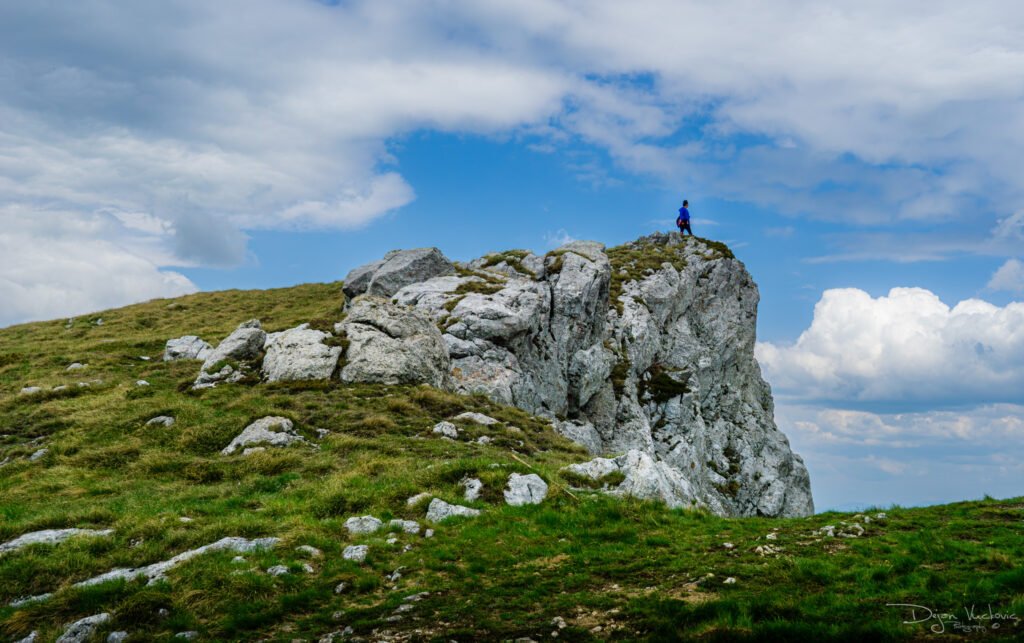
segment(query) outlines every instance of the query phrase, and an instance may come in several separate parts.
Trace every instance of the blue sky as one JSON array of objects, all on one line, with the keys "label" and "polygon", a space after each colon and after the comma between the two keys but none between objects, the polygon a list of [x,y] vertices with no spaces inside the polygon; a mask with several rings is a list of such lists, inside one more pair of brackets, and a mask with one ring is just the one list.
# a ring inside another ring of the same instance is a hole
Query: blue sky
[{"label": "blue sky", "polygon": [[594,239],[613,245],[670,225],[682,197],[691,200],[697,234],[728,242],[761,287],[758,358],[776,394],[778,423],[808,463],[818,507],[925,503],[1024,493],[1024,179],[1018,170],[1024,142],[1024,9],[1011,2],[820,3],[797,0],[771,4],[525,0],[521,2],[205,2],[178,0],[150,6],[110,0],[84,0],[73,5],[0,3],[0,300],[0,324],[65,316],[198,289],[257,288],[334,279],[393,248],[435,245],[457,260],[512,246],[544,251],[569,238]]}]

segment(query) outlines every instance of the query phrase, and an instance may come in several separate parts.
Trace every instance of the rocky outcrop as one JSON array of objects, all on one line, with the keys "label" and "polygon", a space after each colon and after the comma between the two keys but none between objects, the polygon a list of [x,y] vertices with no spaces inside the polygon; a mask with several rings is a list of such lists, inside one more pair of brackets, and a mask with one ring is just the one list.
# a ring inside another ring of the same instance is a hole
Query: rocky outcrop
[{"label": "rocky outcrop", "polygon": [[374,382],[388,384],[414,384],[425,383],[440,388],[449,388],[449,358],[440,330],[423,315],[379,297],[363,296],[353,301],[346,320],[338,325],[350,344],[345,356],[346,362],[339,376],[345,382]]},{"label": "rocky outcrop", "polygon": [[197,389],[208,388],[223,382],[238,382],[250,371],[261,358],[267,334],[263,331],[259,320],[250,320],[243,323],[208,354],[193,387]]},{"label": "rocky outcrop", "polygon": [[758,289],[744,268],[723,245],[674,234],[653,235],[610,250],[595,242],[572,242],[542,257],[522,250],[492,255],[470,262],[460,273],[411,282],[393,294],[394,303],[412,307],[439,327],[450,358],[451,384],[457,392],[478,393],[551,419],[557,430],[599,455],[627,454],[636,483],[618,485],[623,493],[660,498],[673,505],[704,506],[721,515],[801,516],[813,512],[808,473],[774,423],[772,397],[753,356]]},{"label": "rocky outcrop", "polygon": [[421,248],[419,249],[393,251],[387,254],[382,260],[361,266],[351,271],[345,279],[343,290],[350,299],[364,293],[380,296],[389,297],[406,285],[420,282],[439,276],[456,274],[455,266],[436,248]]},{"label": "rocky outcrop", "polygon": [[594,481],[599,482],[615,474],[621,474],[622,480],[608,489],[608,494],[660,501],[673,508],[683,508],[704,507],[705,503],[700,499],[682,473],[665,462],[656,460],[646,453],[634,449],[616,458],[597,458],[586,463],[570,465],[567,469],[572,472]]},{"label": "rocky outcrop", "polygon": [[331,334],[323,331],[310,329],[308,324],[303,324],[295,328],[268,335],[264,347],[266,352],[262,365],[262,372],[267,382],[329,379],[337,368],[342,351],[341,346],[329,346],[325,342],[332,338]]}]

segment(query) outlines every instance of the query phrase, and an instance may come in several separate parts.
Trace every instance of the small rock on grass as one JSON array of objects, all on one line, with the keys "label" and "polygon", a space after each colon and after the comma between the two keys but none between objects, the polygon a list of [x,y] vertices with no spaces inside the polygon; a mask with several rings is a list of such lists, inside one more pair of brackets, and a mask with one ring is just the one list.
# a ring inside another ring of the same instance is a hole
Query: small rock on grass
[{"label": "small rock on grass", "polygon": [[276,565],[267,569],[267,573],[273,576],[277,576],[288,575],[289,571],[286,565]]},{"label": "small rock on grass", "polygon": [[183,632],[179,632],[175,634],[175,638],[178,639],[188,640],[190,641],[195,640],[199,637],[199,633],[196,631],[185,631]]},{"label": "small rock on grass", "polygon": [[358,517],[351,517],[344,522],[344,527],[350,534],[357,535],[368,534],[376,532],[383,526],[383,522],[379,518],[369,515]]},{"label": "small rock on grass", "polygon": [[157,416],[152,418],[146,422],[146,426],[161,425],[165,427],[170,427],[174,425],[176,421],[174,417],[168,416]]},{"label": "small rock on grass", "polygon": [[426,492],[422,492],[407,499],[406,504],[411,507],[431,498],[432,498],[432,494]]},{"label": "small rock on grass", "polygon": [[368,545],[352,545],[345,548],[343,552],[343,559],[348,560],[361,563],[365,561],[368,553]]},{"label": "small rock on grass", "polygon": [[124,631],[116,631],[110,633],[106,639],[107,643],[122,643],[126,640],[128,636],[128,632]]},{"label": "small rock on grass", "polygon": [[323,555],[321,550],[312,546],[308,545],[301,545],[294,548],[298,552],[303,553],[315,558],[319,558]]},{"label": "small rock on grass", "polygon": [[110,613],[101,613],[81,619],[70,624],[66,627],[62,635],[56,639],[56,643],[83,643],[92,637],[98,627],[110,620]]},{"label": "small rock on grass", "polygon": [[458,437],[459,431],[458,427],[450,422],[442,421],[436,424],[432,429],[432,433],[454,439]]},{"label": "small rock on grass", "polygon": [[389,522],[389,528],[397,528],[405,533],[414,535],[420,533],[420,525],[415,521],[399,519],[394,519]]},{"label": "small rock on grass", "polygon": [[499,421],[492,417],[480,413],[472,412],[464,412],[451,419],[456,420],[467,421],[486,426],[490,426],[498,423]]},{"label": "small rock on grass", "polygon": [[480,496],[483,486],[482,482],[476,478],[465,478],[461,481],[461,485],[465,488],[464,499],[471,502],[477,500]]},{"label": "small rock on grass", "polygon": [[28,459],[33,462],[37,461],[42,458],[48,453],[49,449],[47,448],[41,448],[30,455]]},{"label": "small rock on grass", "polygon": [[474,517],[479,516],[481,512],[478,510],[463,506],[451,504],[437,498],[434,498],[429,505],[426,517],[430,522],[440,522],[452,517],[457,516]]},{"label": "small rock on grass", "polygon": [[530,504],[540,504],[545,498],[548,491],[548,485],[536,474],[521,475],[513,472],[508,479],[508,485],[504,492],[506,503],[513,506],[520,506]]}]

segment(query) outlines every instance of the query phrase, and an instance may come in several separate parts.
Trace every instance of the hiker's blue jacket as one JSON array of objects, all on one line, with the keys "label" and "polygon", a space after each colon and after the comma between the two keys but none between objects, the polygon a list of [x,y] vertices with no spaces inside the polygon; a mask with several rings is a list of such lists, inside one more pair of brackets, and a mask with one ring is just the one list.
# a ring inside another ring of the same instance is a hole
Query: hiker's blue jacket
[{"label": "hiker's blue jacket", "polygon": [[687,208],[681,207],[679,210],[679,215],[678,220],[682,222],[690,222],[690,214]]}]

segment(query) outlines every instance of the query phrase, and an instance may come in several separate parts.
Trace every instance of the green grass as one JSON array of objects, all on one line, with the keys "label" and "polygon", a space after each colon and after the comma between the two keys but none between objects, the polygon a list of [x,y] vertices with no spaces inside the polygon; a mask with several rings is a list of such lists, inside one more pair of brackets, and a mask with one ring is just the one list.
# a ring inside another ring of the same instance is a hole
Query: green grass
[{"label": "green grass", "polygon": [[[30,547],[0,558],[0,641],[23,636],[34,629],[51,641],[67,622],[105,610],[113,617],[101,633],[124,628],[137,640],[170,640],[176,632],[195,628],[207,640],[312,640],[350,625],[362,637],[384,629],[422,640],[550,639],[553,617],[566,619],[558,640],[915,640],[929,636],[924,625],[903,625],[904,615],[885,603],[914,603],[950,611],[972,604],[1024,615],[1023,500],[986,500],[919,509],[888,508],[888,520],[869,523],[864,538],[826,539],[811,535],[816,528],[852,518],[847,514],[823,514],[804,519],[729,519],[632,500],[619,500],[581,489],[590,485],[559,471],[564,465],[589,459],[582,450],[554,433],[546,421],[478,397],[463,397],[424,387],[347,386],[339,382],[227,385],[199,392],[188,391],[200,363],[158,361],[165,339],[195,333],[214,344],[247,319],[258,317],[270,332],[313,320],[326,330],[342,317],[339,284],[317,284],[269,291],[208,293],[147,303],[79,318],[67,329],[65,320],[0,329],[0,461],[11,458],[0,470],[0,543],[38,529],[69,527],[114,528],[112,538],[74,538],[60,545]],[[190,560],[154,586],[124,582],[74,590],[72,583],[116,568],[149,564],[227,536],[280,536],[280,546],[232,563],[233,553],[213,553]],[[406,498],[422,491],[484,510],[479,518],[440,524],[433,539],[394,533],[351,538],[342,526],[347,517],[366,514],[422,520],[426,506],[406,507]],[[303,436],[319,446],[271,450],[247,457],[220,457],[219,452],[249,421],[269,414],[289,417]],[[503,505],[501,489],[510,473],[538,472],[552,487],[543,505],[516,508]],[[489,428],[463,423],[460,441],[440,440],[430,432],[433,424],[468,409],[493,415],[501,423]],[[465,504],[460,481],[469,475],[484,481],[483,497]],[[363,565],[341,559],[345,545],[369,543],[371,555]],[[422,591],[431,593],[395,622],[387,622],[405,596]],[[17,609],[5,607],[13,598],[55,591],[53,599]],[[175,426],[144,426],[155,415],[173,415]],[[264,570],[281,563],[295,573],[271,578]],[[294,549],[307,543],[325,552],[312,559]],[[753,548],[770,542],[782,551],[762,557]],[[17,395],[29,384],[47,387],[41,395]],[[1018,636],[1022,628],[1006,625],[994,635]],[[50,451],[35,463],[26,457],[43,446]],[[73,361],[89,364],[85,370],[66,372]],[[494,439],[487,446],[473,442],[484,434]]]}]

